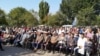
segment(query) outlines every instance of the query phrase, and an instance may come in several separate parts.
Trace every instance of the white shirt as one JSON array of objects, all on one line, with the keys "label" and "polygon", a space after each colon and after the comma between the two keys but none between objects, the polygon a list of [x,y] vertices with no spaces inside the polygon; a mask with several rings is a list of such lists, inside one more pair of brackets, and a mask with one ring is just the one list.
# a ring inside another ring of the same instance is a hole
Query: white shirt
[{"label": "white shirt", "polygon": [[85,46],[86,38],[83,38],[79,37],[77,44],[78,49],[80,45],[82,47],[78,50],[78,54],[79,53],[84,55],[85,51]]},{"label": "white shirt", "polygon": [[29,38],[29,34],[26,33],[22,35],[22,41],[19,43],[23,44],[23,43],[25,39],[25,38]]},{"label": "white shirt", "polygon": [[65,34],[65,30],[61,30],[61,28],[58,33],[59,34],[61,34],[63,31]]}]

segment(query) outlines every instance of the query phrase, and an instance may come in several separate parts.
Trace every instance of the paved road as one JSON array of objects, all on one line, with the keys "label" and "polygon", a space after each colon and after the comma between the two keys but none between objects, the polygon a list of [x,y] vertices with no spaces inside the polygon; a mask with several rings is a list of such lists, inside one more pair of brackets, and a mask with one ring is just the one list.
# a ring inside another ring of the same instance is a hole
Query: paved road
[{"label": "paved road", "polygon": [[42,52],[41,54],[39,50],[37,53],[34,53],[33,51],[21,48],[10,46],[6,46],[4,47],[5,51],[0,51],[0,56],[66,56],[63,54],[57,54],[59,53],[54,54],[45,52],[46,53]]}]

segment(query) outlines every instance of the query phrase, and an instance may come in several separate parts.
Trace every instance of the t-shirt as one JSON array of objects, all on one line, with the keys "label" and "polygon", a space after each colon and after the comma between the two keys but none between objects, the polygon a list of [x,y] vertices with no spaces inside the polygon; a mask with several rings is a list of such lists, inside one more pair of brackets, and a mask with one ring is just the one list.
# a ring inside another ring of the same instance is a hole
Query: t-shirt
[{"label": "t-shirt", "polygon": [[93,36],[93,33],[87,33],[87,37],[90,38],[94,37]]},{"label": "t-shirt", "polygon": [[[86,39],[84,38],[79,37],[77,44],[77,46],[79,49],[78,48],[78,53],[83,54],[84,56],[85,50],[85,45]],[[81,46],[81,48],[78,47]]]}]

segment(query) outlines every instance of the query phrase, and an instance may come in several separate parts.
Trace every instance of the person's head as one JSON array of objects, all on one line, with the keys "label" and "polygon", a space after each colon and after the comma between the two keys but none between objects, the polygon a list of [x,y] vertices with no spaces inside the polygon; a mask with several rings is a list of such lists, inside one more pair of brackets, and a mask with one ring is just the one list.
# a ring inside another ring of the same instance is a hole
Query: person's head
[{"label": "person's head", "polygon": [[65,36],[65,33],[63,32],[62,31],[61,36]]},{"label": "person's head", "polygon": [[78,35],[80,36],[78,37],[84,38],[84,33],[82,33]]},{"label": "person's head", "polygon": [[54,31],[53,36],[56,36],[59,35],[55,32]]},{"label": "person's head", "polygon": [[37,32],[38,31],[33,31],[33,34],[36,34]]}]

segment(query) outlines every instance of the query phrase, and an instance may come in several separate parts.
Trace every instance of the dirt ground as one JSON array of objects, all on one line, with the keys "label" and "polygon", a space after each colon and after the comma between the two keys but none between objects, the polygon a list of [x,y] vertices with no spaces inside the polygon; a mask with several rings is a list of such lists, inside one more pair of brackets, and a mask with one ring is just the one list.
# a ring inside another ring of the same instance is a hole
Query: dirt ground
[{"label": "dirt ground", "polygon": [[55,54],[42,51],[37,51],[36,53],[31,50],[21,48],[17,47],[9,46],[3,46],[5,50],[6,51],[0,51],[0,56],[66,56],[64,54],[56,53]]}]

